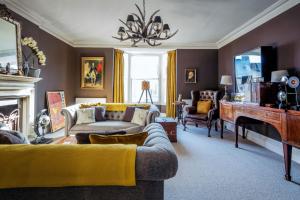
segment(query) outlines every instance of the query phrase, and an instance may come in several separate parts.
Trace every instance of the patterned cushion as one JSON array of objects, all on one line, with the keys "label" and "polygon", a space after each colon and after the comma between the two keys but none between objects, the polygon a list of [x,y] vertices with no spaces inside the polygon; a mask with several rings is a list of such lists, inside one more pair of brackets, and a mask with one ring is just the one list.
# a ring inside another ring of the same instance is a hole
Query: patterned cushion
[{"label": "patterned cushion", "polygon": [[77,119],[76,124],[83,124],[94,123],[95,121],[95,108],[87,108],[83,109],[80,109],[76,111],[77,113]]},{"label": "patterned cushion", "polygon": [[121,111],[106,111],[105,118],[108,120],[114,120],[121,121],[123,118],[125,113]]}]

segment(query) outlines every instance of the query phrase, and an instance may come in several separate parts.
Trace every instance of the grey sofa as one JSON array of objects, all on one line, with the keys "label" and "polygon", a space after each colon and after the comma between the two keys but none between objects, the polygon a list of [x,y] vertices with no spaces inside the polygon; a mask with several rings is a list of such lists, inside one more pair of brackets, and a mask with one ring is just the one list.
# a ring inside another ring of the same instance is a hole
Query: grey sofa
[{"label": "grey sofa", "polygon": [[[76,110],[79,110],[80,104],[75,105],[71,106],[62,109],[62,113],[65,117],[65,135],[75,134],[80,133],[98,133],[105,134],[117,131],[124,131],[127,133],[134,133],[142,131],[144,127],[139,125],[128,122],[122,121],[124,116],[125,112],[117,111],[108,111],[105,113],[106,121],[104,121],[88,124],[84,124],[76,125]],[[160,115],[159,109],[155,105],[151,105],[148,113],[146,125],[155,122],[155,118]]]},{"label": "grey sofa", "polygon": [[146,139],[144,145],[137,148],[136,167],[136,173],[137,185],[133,187],[107,186],[107,187],[102,186],[92,187],[72,187],[50,188],[30,188],[8,189],[0,189],[0,199],[7,200],[85,200],[164,200],[164,180],[174,177],[176,174],[178,166],[178,162],[176,154],[164,130],[161,125],[153,123],[145,127],[144,131],[148,131],[149,135]]}]

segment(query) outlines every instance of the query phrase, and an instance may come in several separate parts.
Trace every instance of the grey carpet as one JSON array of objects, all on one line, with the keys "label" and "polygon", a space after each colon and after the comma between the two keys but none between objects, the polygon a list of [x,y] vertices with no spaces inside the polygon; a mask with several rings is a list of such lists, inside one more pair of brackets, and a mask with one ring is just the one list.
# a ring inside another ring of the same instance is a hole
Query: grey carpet
[{"label": "grey carpet", "polygon": [[207,129],[188,126],[188,132],[184,132],[180,126],[178,129],[178,143],[173,143],[179,158],[179,168],[176,177],[165,182],[165,200],[254,200],[300,200],[300,165],[293,163],[292,170],[292,176],[295,183],[284,181],[284,166],[282,157],[247,140],[240,139],[240,149],[234,148],[234,134],[226,132],[222,141],[218,132],[213,132],[211,138],[207,138]]}]

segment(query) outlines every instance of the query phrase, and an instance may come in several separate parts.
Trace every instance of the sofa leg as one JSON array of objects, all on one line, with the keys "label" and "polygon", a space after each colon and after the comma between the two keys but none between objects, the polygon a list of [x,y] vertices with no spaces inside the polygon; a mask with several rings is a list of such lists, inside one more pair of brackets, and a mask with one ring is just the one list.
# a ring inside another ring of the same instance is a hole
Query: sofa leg
[{"label": "sofa leg", "polygon": [[186,123],[187,123],[184,119],[183,121],[183,126],[184,126],[183,130],[186,131]]},{"label": "sofa leg", "polygon": [[198,124],[196,122],[195,126],[198,127]]}]

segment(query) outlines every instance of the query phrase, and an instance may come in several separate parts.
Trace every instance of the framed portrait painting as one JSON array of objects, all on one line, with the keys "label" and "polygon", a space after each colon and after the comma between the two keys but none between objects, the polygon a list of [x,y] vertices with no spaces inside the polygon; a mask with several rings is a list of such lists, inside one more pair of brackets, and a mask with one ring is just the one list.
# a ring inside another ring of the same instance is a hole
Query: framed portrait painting
[{"label": "framed portrait painting", "polygon": [[86,89],[104,89],[104,57],[82,57],[81,60],[81,88]]},{"label": "framed portrait painting", "polygon": [[61,113],[62,108],[66,107],[65,100],[64,91],[48,91],[47,94],[47,98],[48,110],[51,121],[50,123],[51,125],[51,132],[54,132],[58,130],[63,128],[65,124],[64,117]]},{"label": "framed portrait painting", "polygon": [[197,73],[196,69],[188,68],[190,69],[185,69],[185,83],[197,83]]}]

